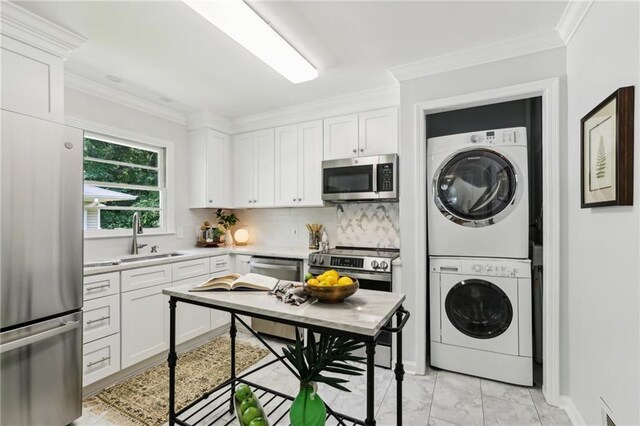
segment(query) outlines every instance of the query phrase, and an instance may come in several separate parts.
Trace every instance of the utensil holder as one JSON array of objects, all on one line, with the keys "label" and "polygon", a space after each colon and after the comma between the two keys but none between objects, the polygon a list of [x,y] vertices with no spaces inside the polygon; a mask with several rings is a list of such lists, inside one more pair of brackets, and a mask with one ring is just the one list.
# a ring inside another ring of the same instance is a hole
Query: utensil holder
[{"label": "utensil holder", "polygon": [[319,247],[319,236],[317,232],[313,231],[309,231],[309,249],[318,249]]}]

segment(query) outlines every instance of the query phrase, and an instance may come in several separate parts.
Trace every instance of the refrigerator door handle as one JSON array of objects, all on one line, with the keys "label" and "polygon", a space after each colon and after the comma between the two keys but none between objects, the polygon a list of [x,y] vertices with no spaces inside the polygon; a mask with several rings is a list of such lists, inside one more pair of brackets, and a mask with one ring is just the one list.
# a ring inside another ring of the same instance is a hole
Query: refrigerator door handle
[{"label": "refrigerator door handle", "polygon": [[0,354],[36,343],[66,332],[79,327],[80,323],[79,321],[71,321],[60,326],[43,332],[0,345]]}]

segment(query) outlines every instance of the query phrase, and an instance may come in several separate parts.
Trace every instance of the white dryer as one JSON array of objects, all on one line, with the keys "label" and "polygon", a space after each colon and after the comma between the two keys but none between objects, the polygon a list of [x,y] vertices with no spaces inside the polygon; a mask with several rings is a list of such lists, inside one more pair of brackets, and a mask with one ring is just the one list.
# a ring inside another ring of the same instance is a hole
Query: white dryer
[{"label": "white dryer", "polygon": [[533,385],[532,339],[532,310],[531,269],[530,260],[520,260],[481,258],[430,258],[430,309],[431,365],[444,369],[510,383],[529,386]]},{"label": "white dryer", "polygon": [[526,128],[509,128],[452,135],[427,139],[427,154],[428,198],[427,202],[429,255],[444,256],[463,256],[513,258],[528,258],[529,224],[527,151]]}]

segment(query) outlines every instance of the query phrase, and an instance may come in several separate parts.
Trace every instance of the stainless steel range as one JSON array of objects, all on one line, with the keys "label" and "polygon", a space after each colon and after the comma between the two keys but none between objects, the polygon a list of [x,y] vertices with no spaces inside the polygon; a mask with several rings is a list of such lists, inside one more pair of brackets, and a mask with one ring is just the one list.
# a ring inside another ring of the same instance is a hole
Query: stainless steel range
[{"label": "stainless steel range", "polygon": [[[392,271],[391,264],[399,255],[399,249],[387,249],[344,247],[339,246],[333,249],[312,253],[309,257],[309,272],[313,274],[318,275],[333,268],[342,275],[358,279],[360,288],[365,289],[392,292]],[[376,351],[376,365],[391,368],[392,341],[390,333],[383,332],[380,337]]]}]

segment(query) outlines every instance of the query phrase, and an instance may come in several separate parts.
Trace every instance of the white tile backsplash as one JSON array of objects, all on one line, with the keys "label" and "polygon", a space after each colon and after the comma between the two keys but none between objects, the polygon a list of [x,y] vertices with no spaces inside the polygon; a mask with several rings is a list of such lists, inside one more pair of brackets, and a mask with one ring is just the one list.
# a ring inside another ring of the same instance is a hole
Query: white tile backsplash
[{"label": "white tile backsplash", "polygon": [[399,248],[400,244],[399,213],[399,203],[349,203],[337,206],[337,236],[336,245],[359,247],[390,248]]},{"label": "white tile backsplash", "polygon": [[[331,247],[335,245],[336,237],[336,218],[335,207],[306,208],[287,208],[236,210],[234,211],[239,219],[238,227],[247,226],[250,234],[250,244],[281,247],[304,248],[308,247],[308,232],[305,226],[306,223],[319,223],[326,227]],[[297,228],[298,233],[297,237],[293,235],[293,227]]]}]

